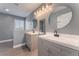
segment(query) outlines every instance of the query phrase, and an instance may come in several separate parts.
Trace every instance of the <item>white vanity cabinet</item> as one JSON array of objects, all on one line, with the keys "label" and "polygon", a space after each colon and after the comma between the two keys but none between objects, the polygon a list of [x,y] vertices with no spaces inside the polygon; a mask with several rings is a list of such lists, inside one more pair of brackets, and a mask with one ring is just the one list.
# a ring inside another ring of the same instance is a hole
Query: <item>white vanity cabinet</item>
[{"label": "white vanity cabinet", "polygon": [[37,49],[37,45],[38,35],[36,34],[32,34],[26,33],[26,44],[31,51]]},{"label": "white vanity cabinet", "polygon": [[41,56],[78,56],[78,54],[79,52],[76,50],[66,47],[62,45],[57,44],[48,40],[46,40],[43,38],[39,38],[38,41],[38,48],[39,46],[38,51],[38,55]]}]

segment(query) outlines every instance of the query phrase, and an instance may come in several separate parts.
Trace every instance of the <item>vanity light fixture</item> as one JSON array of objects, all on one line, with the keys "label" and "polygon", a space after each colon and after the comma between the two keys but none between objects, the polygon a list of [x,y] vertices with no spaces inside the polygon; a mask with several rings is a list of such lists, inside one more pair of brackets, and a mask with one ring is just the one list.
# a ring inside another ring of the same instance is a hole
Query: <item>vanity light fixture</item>
[{"label": "vanity light fixture", "polygon": [[47,13],[48,11],[49,13],[52,9],[52,3],[45,3],[47,4],[42,4],[34,13],[35,17],[38,17]]}]

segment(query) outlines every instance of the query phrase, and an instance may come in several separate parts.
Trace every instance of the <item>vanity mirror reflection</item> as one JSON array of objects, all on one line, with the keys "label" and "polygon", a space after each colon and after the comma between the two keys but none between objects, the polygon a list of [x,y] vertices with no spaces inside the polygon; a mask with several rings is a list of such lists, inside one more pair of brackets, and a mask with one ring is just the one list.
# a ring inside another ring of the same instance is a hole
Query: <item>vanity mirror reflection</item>
[{"label": "vanity mirror reflection", "polygon": [[45,19],[43,19],[39,21],[39,31],[43,34],[45,34],[46,33],[45,28]]},{"label": "vanity mirror reflection", "polygon": [[[55,6],[55,8],[54,11],[50,14],[50,16],[49,16],[49,24],[52,27],[54,25],[56,30],[60,29],[65,27],[68,26],[69,23],[69,24],[72,18],[72,11],[71,11],[71,8],[69,8],[68,6],[63,6],[62,4],[61,6]],[[56,24],[53,24],[55,22]],[[53,22],[53,23],[52,22]],[[52,23],[52,24],[51,23]],[[53,25],[52,24],[53,24]],[[55,26],[56,25],[56,26]]]},{"label": "vanity mirror reflection", "polygon": [[37,26],[37,20],[35,19],[33,19],[33,28],[34,30]]},{"label": "vanity mirror reflection", "polygon": [[33,33],[34,33],[37,26],[37,20],[35,19],[33,19]]}]

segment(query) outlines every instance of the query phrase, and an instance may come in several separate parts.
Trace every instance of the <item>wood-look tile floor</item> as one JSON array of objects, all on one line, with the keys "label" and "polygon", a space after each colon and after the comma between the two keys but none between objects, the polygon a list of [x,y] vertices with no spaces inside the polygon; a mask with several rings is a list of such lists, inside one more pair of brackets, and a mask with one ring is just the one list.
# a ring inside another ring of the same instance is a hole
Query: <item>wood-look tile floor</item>
[{"label": "wood-look tile floor", "polygon": [[2,51],[0,52],[0,56],[38,56],[38,50],[37,49],[32,51],[30,51],[26,48],[24,47],[20,47],[18,48],[12,48],[6,51]]}]

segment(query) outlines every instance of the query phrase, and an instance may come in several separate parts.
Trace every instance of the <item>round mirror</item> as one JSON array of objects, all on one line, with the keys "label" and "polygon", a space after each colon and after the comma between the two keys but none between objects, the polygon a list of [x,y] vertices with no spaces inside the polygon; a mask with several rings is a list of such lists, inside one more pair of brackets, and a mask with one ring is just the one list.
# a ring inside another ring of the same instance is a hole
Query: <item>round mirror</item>
[{"label": "round mirror", "polygon": [[[64,27],[68,25],[70,22],[72,18],[72,12],[70,8],[66,6],[58,6],[56,7],[55,8],[55,9],[51,14],[49,17],[49,24],[51,24],[51,22],[57,22],[56,23],[56,29],[59,29]],[[53,24],[54,23],[52,23],[52,24]]]}]

